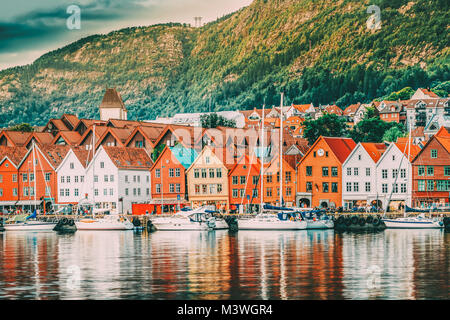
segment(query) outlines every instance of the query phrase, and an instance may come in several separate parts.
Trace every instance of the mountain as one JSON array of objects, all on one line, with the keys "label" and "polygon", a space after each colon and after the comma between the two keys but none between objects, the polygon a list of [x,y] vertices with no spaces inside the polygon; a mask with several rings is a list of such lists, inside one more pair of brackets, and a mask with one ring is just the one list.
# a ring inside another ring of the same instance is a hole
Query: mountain
[{"label": "mountain", "polygon": [[[279,104],[279,91],[284,91],[289,103],[336,103],[341,107],[354,102],[365,102],[407,87],[435,87],[450,79],[449,62],[449,20],[448,0],[418,0],[414,1],[392,0],[351,1],[347,0],[318,1],[304,0],[255,0],[251,5],[200,28],[179,24],[168,24],[123,29],[106,35],[93,35],[42,56],[30,65],[0,71],[0,106],[2,113],[0,127],[26,121],[38,125],[44,124],[49,118],[60,116],[63,112],[76,114],[80,117],[98,116],[98,107],[106,87],[115,87],[123,97],[131,119],[150,119],[175,113],[214,110],[250,109],[256,106]],[[377,30],[369,29],[366,23],[370,16],[366,9],[374,3],[381,9],[381,28]]]}]

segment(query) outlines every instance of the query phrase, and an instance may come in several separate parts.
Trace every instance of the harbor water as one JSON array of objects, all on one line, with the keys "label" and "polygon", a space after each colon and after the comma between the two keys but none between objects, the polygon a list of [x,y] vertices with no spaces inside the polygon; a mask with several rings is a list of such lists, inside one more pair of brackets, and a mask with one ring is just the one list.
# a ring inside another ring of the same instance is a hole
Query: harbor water
[{"label": "harbor water", "polygon": [[54,232],[0,232],[0,299],[248,299],[449,299],[450,261],[450,233],[440,230],[388,230],[372,233],[353,233],[330,230],[304,231],[242,231],[231,233],[227,231],[165,232],[161,231],[150,234],[131,231],[120,232],[108,231],[79,231],[73,234],[61,235]]}]

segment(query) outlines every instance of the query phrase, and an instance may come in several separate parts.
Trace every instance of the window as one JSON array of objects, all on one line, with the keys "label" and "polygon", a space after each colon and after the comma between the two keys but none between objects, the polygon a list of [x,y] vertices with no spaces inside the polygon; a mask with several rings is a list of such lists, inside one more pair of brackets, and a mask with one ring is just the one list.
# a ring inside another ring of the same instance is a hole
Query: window
[{"label": "window", "polygon": [[83,183],[84,181],[84,176],[80,176],[80,182]]},{"label": "window", "polygon": [[221,168],[217,168],[216,171],[216,177],[218,178],[222,178],[222,173]]},{"label": "window", "polygon": [[337,193],[338,191],[338,184],[337,182],[333,182],[332,185],[332,191],[333,193]]},{"label": "window", "polygon": [[46,186],[45,189],[45,196],[51,196],[51,187],[50,186]]},{"label": "window", "polygon": [[272,183],[272,173],[269,172],[266,176],[266,182],[268,183]]},{"label": "window", "polygon": [[94,175],[94,182],[98,182],[98,176],[96,175]]},{"label": "window", "polygon": [[291,194],[291,187],[287,187],[286,190],[286,196],[291,196],[292,192]]},{"label": "window", "polygon": [[401,193],[406,193],[407,191],[406,183],[402,183],[401,186]]},{"label": "window", "polygon": [[359,192],[359,182],[354,182],[353,186],[354,192]]},{"label": "window", "polygon": [[291,182],[291,173],[292,172],[289,171],[285,172],[285,179],[287,183],[290,182]]},{"label": "window", "polygon": [[324,177],[328,177],[329,173],[329,168],[327,167],[322,167],[322,176]]},{"label": "window", "polygon": [[169,192],[172,193],[173,193],[175,189],[174,184],[169,184]]},{"label": "window", "polygon": [[128,196],[129,194],[129,189],[127,188],[125,188],[125,195]]},{"label": "window", "polygon": [[238,198],[238,189],[232,189],[232,197],[234,198]]},{"label": "window", "polygon": [[425,180],[419,180],[418,183],[418,191],[425,191]]},{"label": "window", "polygon": [[257,185],[259,180],[259,176],[252,176],[252,181],[253,185]]},{"label": "window", "polygon": [[312,176],[312,166],[307,166],[306,169],[306,176]]},{"label": "window", "polygon": [[74,169],[74,164],[72,161],[70,164],[70,169]]},{"label": "window", "polygon": [[434,166],[427,166],[427,176],[434,176]]},{"label": "window", "polygon": [[169,177],[174,177],[174,169],[173,168],[169,168]]},{"label": "window", "polygon": [[63,176],[61,176],[60,182],[63,183],[65,183],[65,177]]},{"label": "window", "polygon": [[209,178],[214,178],[214,174],[215,170],[210,168],[209,171]]},{"label": "window", "polygon": [[450,180],[440,180],[438,181],[437,182],[437,191],[450,191]]},{"label": "window", "polygon": [[180,177],[180,168],[176,168],[175,171],[175,175],[176,177]]},{"label": "window", "polygon": [[238,183],[238,176],[232,176],[232,183],[233,185],[237,185]]},{"label": "window", "polygon": [[420,176],[424,176],[425,174],[425,166],[418,166],[418,175]]},{"label": "window", "polygon": [[156,184],[156,193],[161,193],[161,184]]},{"label": "window", "polygon": [[207,156],[205,158],[205,163],[208,164],[210,163],[210,158],[211,157]]},{"label": "window", "polygon": [[266,191],[266,196],[268,197],[272,197],[272,188],[267,188]]},{"label": "window", "polygon": [[17,188],[13,188],[13,196],[17,196],[18,195],[18,191]]},{"label": "window", "polygon": [[70,196],[70,189],[66,188],[68,189],[65,189],[65,196],[68,197]]},{"label": "window", "polygon": [[434,181],[432,180],[427,180],[427,191],[434,191]]},{"label": "window", "polygon": [[200,194],[200,185],[196,185],[194,186],[195,194]]},{"label": "window", "polygon": [[332,177],[337,177],[338,175],[338,168],[336,167],[332,167],[331,170]]},{"label": "window", "polygon": [[203,194],[207,194],[207,185],[203,184],[202,187],[202,192]]},{"label": "window", "polygon": [[155,176],[156,178],[160,178],[160,173],[161,173],[160,169],[156,169],[155,172]]},{"label": "window", "polygon": [[201,170],[201,174],[202,178],[207,178],[207,172],[205,168],[202,168]]},{"label": "window", "polygon": [[222,193],[222,184],[217,184],[217,193]]},{"label": "window", "polygon": [[252,197],[255,198],[259,197],[258,196],[258,189],[253,189]]},{"label": "window", "polygon": [[352,175],[352,171],[351,168],[347,168],[347,176],[351,176]]},{"label": "window", "polygon": [[3,195],[3,189],[0,188],[0,197],[4,196]]},{"label": "window", "polygon": [[444,169],[444,176],[450,176],[450,166],[445,166]]},{"label": "window", "polygon": [[136,196],[137,192],[136,188],[133,188],[133,196]]},{"label": "window", "polygon": [[352,190],[352,183],[351,182],[347,182],[346,185],[346,190],[347,192],[351,192]]},{"label": "window", "polygon": [[108,182],[108,175],[104,175],[104,182]]},{"label": "window", "polygon": [[194,169],[194,178],[199,178],[199,169]]},{"label": "window", "polygon": [[245,185],[246,183],[246,177],[244,176],[240,176],[240,184]]},{"label": "window", "polygon": [[180,191],[181,189],[180,185],[178,182],[176,185],[176,192],[178,193],[182,191]]},{"label": "window", "polygon": [[77,176],[74,177],[74,182],[77,183],[79,182],[79,177]]},{"label": "window", "polygon": [[386,169],[382,169],[382,179],[387,179],[388,175],[388,170]]},{"label": "window", "polygon": [[431,149],[431,157],[432,159],[436,159],[438,154],[438,151],[435,149]]},{"label": "window", "polygon": [[312,191],[312,182],[306,182],[306,190],[307,192]]},{"label": "window", "polygon": [[137,179],[137,178],[134,174],[133,178],[133,182],[136,183]]},{"label": "window", "polygon": [[388,185],[386,184],[382,184],[382,193],[388,193]]},{"label": "window", "polygon": [[63,197],[64,197],[64,189],[60,189],[60,196]]},{"label": "window", "polygon": [[215,194],[216,192],[216,185],[214,184],[210,184],[209,187],[209,193],[211,194]]},{"label": "window", "polygon": [[397,178],[398,174],[398,169],[393,169],[392,172],[392,178]]},{"label": "window", "polygon": [[277,180],[275,181],[279,182],[280,180],[280,172],[277,172]]},{"label": "window", "polygon": [[399,184],[395,183],[393,185],[393,191],[391,192],[395,193],[398,193],[398,185]]},{"label": "window", "polygon": [[[128,183],[129,179],[128,180],[128,175],[125,175],[125,182]],[[155,174],[156,174],[156,173],[155,172]]]},{"label": "window", "polygon": [[13,174],[12,176],[12,180],[13,182],[17,182],[17,174]]},{"label": "window", "polygon": [[244,189],[240,189],[240,196],[242,199],[245,195],[245,191],[244,193],[245,190]]},{"label": "window", "polygon": [[[114,175],[110,175],[110,182],[114,182]],[[148,178],[148,177],[147,176],[147,178]]]},{"label": "window", "polygon": [[324,193],[328,193],[329,191],[329,183],[327,182],[323,182],[322,184],[322,188]]},{"label": "window", "polygon": [[371,168],[366,168],[366,176],[370,176],[371,174]]},{"label": "window", "polygon": [[30,187],[30,196],[34,196],[35,195],[35,191],[34,187]]},{"label": "window", "polygon": [[316,157],[316,151],[314,151],[313,154],[314,157]]},{"label": "window", "polygon": [[362,155],[358,155],[358,160],[361,160],[362,157],[360,156]]},{"label": "window", "polygon": [[400,172],[400,177],[402,178],[406,178],[406,169],[401,169]]},{"label": "window", "polygon": [[29,177],[30,182],[34,182],[34,177],[35,179],[34,174],[35,173],[31,173],[30,172]]},{"label": "window", "polygon": [[45,181],[48,181],[46,182],[50,181],[51,173],[45,173]]},{"label": "window", "polygon": [[74,196],[78,197],[79,195],[79,189],[75,188],[74,191]]},{"label": "window", "polygon": [[146,195],[149,196],[150,194],[150,188],[146,188]]},{"label": "window", "polygon": [[103,189],[103,195],[105,196],[109,195],[108,194],[107,190],[108,191],[105,187],[105,189]]},{"label": "window", "polygon": [[394,154],[392,157],[392,161],[395,161],[396,158]]},{"label": "window", "polygon": [[100,162],[100,168],[104,168],[104,162]]},{"label": "window", "polygon": [[354,168],[354,176],[358,176],[359,174],[359,168]]}]

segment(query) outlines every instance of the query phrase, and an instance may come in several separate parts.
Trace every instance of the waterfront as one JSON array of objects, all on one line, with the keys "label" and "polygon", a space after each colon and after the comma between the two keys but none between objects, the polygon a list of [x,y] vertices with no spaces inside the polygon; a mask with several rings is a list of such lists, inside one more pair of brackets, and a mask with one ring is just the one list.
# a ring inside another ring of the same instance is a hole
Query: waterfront
[{"label": "waterfront", "polygon": [[79,232],[69,235],[59,235],[54,232],[0,232],[0,299],[449,299],[450,233],[440,230],[387,230],[375,233],[339,233],[333,230],[306,231],[242,231],[232,234],[227,231],[197,232],[156,232],[152,234],[129,232]]}]

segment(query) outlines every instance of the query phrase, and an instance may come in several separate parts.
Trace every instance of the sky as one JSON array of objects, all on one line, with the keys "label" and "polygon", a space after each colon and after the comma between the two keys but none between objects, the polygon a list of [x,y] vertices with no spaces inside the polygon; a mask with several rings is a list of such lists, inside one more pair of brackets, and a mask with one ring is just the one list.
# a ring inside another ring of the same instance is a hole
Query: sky
[{"label": "sky", "polygon": [[[138,26],[146,26],[160,23],[175,22],[194,24],[194,17],[201,16],[203,23],[210,22],[250,4],[253,0],[0,0],[0,70],[15,66],[29,64],[45,53],[59,48],[84,37],[94,34],[105,33],[127,27]],[[77,20],[73,16],[74,12],[67,12],[70,5],[77,5],[80,10],[80,29],[69,28],[67,22],[71,25]]]}]

